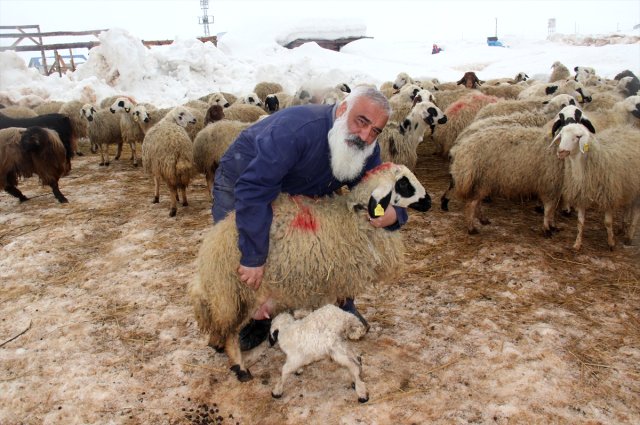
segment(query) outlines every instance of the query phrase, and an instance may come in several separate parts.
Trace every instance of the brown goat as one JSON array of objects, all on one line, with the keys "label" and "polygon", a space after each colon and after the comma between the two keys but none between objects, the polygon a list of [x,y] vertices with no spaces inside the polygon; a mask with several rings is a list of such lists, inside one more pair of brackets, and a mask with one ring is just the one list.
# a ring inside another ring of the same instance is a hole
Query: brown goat
[{"label": "brown goat", "polygon": [[20,178],[28,178],[34,174],[38,175],[43,185],[50,186],[55,197],[61,203],[69,202],[59,190],[58,181],[61,177],[68,174],[70,170],[70,163],[66,157],[67,152],[56,131],[40,127],[19,128],[13,127],[0,130],[0,189],[14,196],[23,202],[28,199],[16,186]]},{"label": "brown goat", "polygon": [[464,76],[457,82],[457,86],[458,85],[464,84],[465,87],[471,89],[475,89],[480,85],[484,82],[480,80],[479,80],[475,72],[468,71],[470,72],[465,72]]}]

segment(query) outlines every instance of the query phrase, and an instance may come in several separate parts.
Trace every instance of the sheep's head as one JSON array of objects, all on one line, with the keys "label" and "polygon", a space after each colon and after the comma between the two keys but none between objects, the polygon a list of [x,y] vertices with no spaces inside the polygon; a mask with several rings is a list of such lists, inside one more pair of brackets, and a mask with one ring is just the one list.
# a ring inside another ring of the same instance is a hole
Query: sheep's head
[{"label": "sheep's head", "polygon": [[551,99],[542,103],[547,106],[544,107],[545,112],[554,113],[558,112],[567,106],[571,105],[576,106],[576,101],[574,97],[570,95],[566,94],[560,94],[555,96]]},{"label": "sheep's head", "polygon": [[133,120],[137,122],[143,122],[148,123],[150,120],[150,116],[145,106],[141,105],[137,105],[132,109],[131,113],[133,117]]},{"label": "sheep's head", "polygon": [[640,95],[634,95],[636,96],[631,96],[627,98],[623,101],[624,108],[634,117],[640,119]]},{"label": "sheep's head", "polygon": [[515,76],[514,80],[517,82],[521,82],[525,81],[529,79],[529,76],[524,72],[520,72]]},{"label": "sheep's head", "polygon": [[552,136],[555,136],[557,132],[569,124],[579,124],[583,126],[592,133],[595,133],[595,128],[588,118],[583,114],[582,110],[574,105],[568,105],[559,112],[552,127]]},{"label": "sheep's head", "polygon": [[560,159],[564,159],[569,156],[575,155],[579,152],[585,155],[589,150],[590,144],[592,141],[592,135],[583,125],[572,123],[562,128],[560,132],[556,138],[560,137],[560,141],[557,152],[557,157]]},{"label": "sheep's head", "polygon": [[399,94],[401,96],[407,101],[413,101],[416,95],[422,90],[421,87],[416,84],[411,83],[404,86],[400,89]]},{"label": "sheep's head", "polygon": [[229,102],[226,99],[222,93],[214,93],[209,96],[208,101],[209,106],[214,105],[219,105],[226,108],[230,106]]},{"label": "sheep's head", "polygon": [[270,94],[266,96],[265,101],[266,108],[269,113],[277,112],[280,108],[279,100],[276,94]]},{"label": "sheep's head", "polygon": [[259,97],[254,93],[250,93],[242,97],[240,101],[241,103],[254,105],[260,107],[262,106],[262,103]]},{"label": "sheep's head", "polygon": [[337,89],[345,93],[351,93],[351,88],[345,83],[341,83],[336,86]]},{"label": "sheep's head", "polygon": [[279,330],[287,326],[295,320],[291,314],[287,312],[284,312],[279,314],[272,320],[269,335],[269,340],[270,346],[274,346],[277,343],[278,339]]},{"label": "sheep's head", "polygon": [[399,73],[395,80],[393,84],[393,88],[397,90],[401,89],[401,88],[407,84],[411,83],[413,81],[409,76],[407,73],[402,72],[400,73]]},{"label": "sheep's head", "polygon": [[358,209],[363,206],[358,200],[368,198],[366,208],[370,217],[375,218],[381,216],[389,205],[413,209],[424,212],[431,208],[431,199],[422,185],[411,171],[404,165],[389,163],[384,163],[367,173],[359,184],[355,186],[350,194],[352,198],[351,208]]},{"label": "sheep's head", "polygon": [[205,125],[224,119],[225,116],[222,105],[214,104],[209,107],[206,114],[204,121]]},{"label": "sheep's head", "polygon": [[127,113],[130,113],[134,106],[134,104],[129,98],[125,97],[118,97],[114,103],[109,108],[112,113],[115,113],[119,111],[123,111]]},{"label": "sheep's head", "polygon": [[419,115],[424,122],[429,124],[432,134],[437,124],[445,124],[447,121],[447,116],[431,101],[422,101],[424,102],[417,103],[412,110],[412,114],[414,113]]},{"label": "sheep's head", "polygon": [[196,119],[190,111],[184,107],[178,106],[172,110],[169,114],[175,123],[185,128],[188,124],[196,124]]},{"label": "sheep's head", "polygon": [[463,85],[467,88],[474,89],[478,87],[481,83],[481,82],[478,78],[475,72],[470,71],[465,73],[461,79],[457,82],[457,85]]},{"label": "sheep's head", "polygon": [[90,122],[94,120],[94,116],[97,112],[94,106],[90,104],[86,104],[84,105],[83,105],[80,111],[82,116],[88,121]]}]

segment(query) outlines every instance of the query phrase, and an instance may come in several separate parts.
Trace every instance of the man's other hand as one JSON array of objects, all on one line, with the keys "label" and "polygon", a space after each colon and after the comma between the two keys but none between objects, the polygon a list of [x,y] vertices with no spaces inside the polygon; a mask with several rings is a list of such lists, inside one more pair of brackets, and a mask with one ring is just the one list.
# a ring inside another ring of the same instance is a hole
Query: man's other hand
[{"label": "man's other hand", "polygon": [[237,270],[239,275],[240,279],[248,285],[251,289],[257,290],[261,284],[264,273],[264,266],[254,267],[248,267],[240,265]]}]

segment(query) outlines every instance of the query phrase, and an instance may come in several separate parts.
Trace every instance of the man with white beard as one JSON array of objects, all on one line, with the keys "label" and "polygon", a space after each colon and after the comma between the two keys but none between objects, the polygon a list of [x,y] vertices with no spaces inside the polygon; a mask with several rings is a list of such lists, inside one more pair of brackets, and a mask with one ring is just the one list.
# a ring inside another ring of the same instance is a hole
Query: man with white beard
[{"label": "man with white beard", "polygon": [[[223,219],[230,211],[235,210],[241,256],[238,272],[240,279],[253,289],[257,289],[261,283],[268,254],[270,228],[273,215],[271,204],[281,192],[314,197],[330,195],[344,185],[351,187],[358,183],[365,173],[381,163],[379,145],[375,142],[387,122],[391,109],[385,96],[375,88],[360,86],[354,89],[343,102],[335,105],[305,105],[286,108],[254,124],[242,132],[222,157],[214,178],[212,212],[214,223]],[[254,313],[253,319],[240,333],[241,350],[251,349],[266,339],[270,326],[271,303],[267,302]],[[369,220],[372,226],[395,230],[405,223],[408,217],[405,209],[389,206],[381,217]],[[341,308],[354,314],[368,327],[367,323],[355,307],[353,299],[339,301]]]}]

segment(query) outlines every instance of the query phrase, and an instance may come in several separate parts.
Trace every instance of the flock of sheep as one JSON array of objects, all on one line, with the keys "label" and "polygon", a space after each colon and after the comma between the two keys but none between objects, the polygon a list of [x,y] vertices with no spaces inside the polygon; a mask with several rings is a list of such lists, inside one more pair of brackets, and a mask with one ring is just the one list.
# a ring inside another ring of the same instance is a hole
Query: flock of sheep
[{"label": "flock of sheep", "polygon": [[[441,82],[434,78],[413,78],[404,73],[378,87],[389,99],[393,114],[378,140],[383,161],[391,162],[370,175],[348,194],[321,201],[290,197],[279,197],[271,233],[270,274],[258,292],[251,291],[237,279],[231,259],[239,256],[233,216],[213,227],[205,237],[198,257],[198,276],[188,289],[201,330],[208,332],[210,346],[225,351],[239,380],[251,379],[238,347],[238,332],[267,298],[278,297],[280,310],[290,307],[316,308],[329,300],[357,296],[368,284],[397,273],[402,263],[402,243],[396,232],[384,232],[366,225],[362,217],[383,202],[426,211],[430,206],[430,197],[412,172],[418,160],[418,144],[433,143],[435,152],[449,161],[451,184],[441,198],[441,209],[448,210],[450,196],[464,202],[467,232],[478,233],[477,223],[489,224],[481,205],[484,198],[499,197],[516,200],[536,196],[544,209],[543,234],[550,237],[555,230],[556,207],[577,212],[578,232],[573,249],[581,249],[586,208],[603,212],[609,248],[614,249],[613,212],[624,211],[624,243],[631,243],[640,213],[640,81],[631,71],[623,71],[613,79],[600,78],[592,68],[576,66],[573,74],[561,62],[555,62],[549,81],[533,81],[523,71],[514,77],[483,81],[473,72],[468,72],[457,82]],[[230,93],[217,92],[172,108],[161,109],[124,95],[104,99],[98,104],[82,104],[78,101],[45,103],[33,109],[15,105],[2,106],[0,118],[0,188],[24,202],[28,199],[16,188],[20,178],[38,175],[60,202],[68,202],[58,187],[58,180],[69,172],[79,138],[88,137],[92,153],[100,152],[100,166],[110,165],[110,147],[116,145],[115,159],[119,159],[124,142],[130,146],[133,167],[141,160],[145,172],[154,179],[154,203],[159,202],[159,186],[164,183],[170,191],[170,217],[177,214],[177,202],[188,205],[186,191],[196,173],[205,175],[209,194],[220,158],[239,133],[253,123],[287,107],[311,103],[336,104],[351,92],[346,84],[322,89],[303,87],[290,95],[276,82],[260,82],[250,94],[238,97]],[[352,370],[360,402],[369,399],[351,353],[318,346],[319,353],[291,354],[291,369],[328,354]],[[337,326],[330,340],[334,346],[346,337],[344,327]],[[282,395],[282,384],[291,370],[283,371],[282,380],[272,394],[276,397]],[[300,231],[299,239],[291,232],[292,225]],[[309,346],[295,341],[290,346]]]}]

